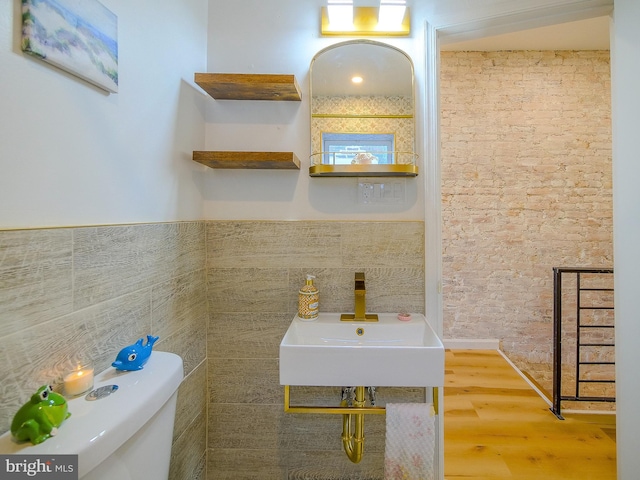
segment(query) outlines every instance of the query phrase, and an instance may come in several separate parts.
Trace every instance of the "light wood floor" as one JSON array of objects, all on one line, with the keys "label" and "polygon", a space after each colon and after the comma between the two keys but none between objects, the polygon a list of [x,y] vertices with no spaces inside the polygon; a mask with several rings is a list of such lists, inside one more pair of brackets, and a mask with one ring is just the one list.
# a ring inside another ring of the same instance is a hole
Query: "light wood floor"
[{"label": "light wood floor", "polygon": [[511,479],[526,480],[550,480],[579,479],[616,480],[615,415],[565,415],[565,421],[559,420],[550,412],[548,405],[496,351],[460,350],[447,350],[445,362],[444,416],[445,442],[445,480]]}]

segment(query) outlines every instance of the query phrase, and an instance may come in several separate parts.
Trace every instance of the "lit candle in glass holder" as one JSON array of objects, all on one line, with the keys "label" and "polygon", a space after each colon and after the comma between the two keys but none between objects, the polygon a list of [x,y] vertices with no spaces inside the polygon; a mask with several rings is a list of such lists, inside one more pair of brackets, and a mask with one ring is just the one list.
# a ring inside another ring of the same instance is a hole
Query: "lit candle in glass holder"
[{"label": "lit candle in glass holder", "polygon": [[76,396],[85,393],[93,388],[94,380],[94,370],[91,365],[84,364],[86,365],[79,365],[74,369],[64,375],[63,379],[65,395],[69,396]]}]

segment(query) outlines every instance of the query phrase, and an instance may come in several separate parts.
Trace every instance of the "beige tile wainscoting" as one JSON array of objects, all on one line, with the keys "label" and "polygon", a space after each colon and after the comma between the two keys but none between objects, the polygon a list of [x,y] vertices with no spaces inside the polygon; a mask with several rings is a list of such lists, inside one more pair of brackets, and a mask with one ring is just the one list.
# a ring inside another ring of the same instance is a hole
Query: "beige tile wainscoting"
[{"label": "beige tile wainscoting", "polygon": [[[296,311],[297,292],[308,272],[317,275],[322,311],[352,311],[354,271],[366,271],[369,311],[409,310],[424,313],[424,224],[420,222],[251,222],[206,221],[152,224],[0,231],[0,386],[0,431],[7,432],[13,414],[36,387],[58,377],[66,359],[88,354],[99,371],[108,367],[120,348],[149,333],[161,336],[155,348],[180,354],[185,361],[185,379],[179,392],[171,472],[171,480],[216,479],[279,479],[289,474],[295,478],[314,471],[337,472],[355,478],[381,477],[384,428],[383,418],[367,419],[365,459],[359,466],[351,464],[341,450],[341,417],[283,414],[283,392],[278,379],[278,345]],[[339,401],[339,393],[334,389],[293,389],[294,400],[306,403]],[[422,389],[380,390],[379,401],[422,401]]]},{"label": "beige tile wainscoting", "polygon": [[206,336],[207,304],[205,292],[205,222],[178,223],[0,231],[0,432],[6,432],[16,411],[39,386],[59,378],[68,360],[80,357],[91,358],[98,372],[108,368],[120,349],[149,334],[161,337],[153,348],[179,354],[183,357],[185,378],[179,390],[171,468],[171,479],[205,479],[206,419]]},{"label": "beige tile wainscoting", "polygon": [[[320,310],[324,312],[353,311],[354,271],[365,271],[368,310],[386,312],[404,309],[424,313],[424,224],[420,222],[250,222],[214,221],[207,223],[207,274],[210,317],[208,335],[209,391],[208,471],[210,479],[223,480],[302,478],[315,478],[314,473],[324,472],[322,478],[381,478],[383,473],[384,417],[367,418],[365,424],[365,456],[360,464],[352,464],[343,452],[341,440],[342,421],[340,416],[287,414],[283,410],[283,388],[279,385],[278,368],[279,343],[297,310],[297,291],[305,283],[305,273],[315,274],[320,294]],[[292,402],[304,404],[339,405],[340,391],[324,388],[293,388]],[[399,396],[408,400],[425,397],[421,389],[379,389],[380,402]]]}]

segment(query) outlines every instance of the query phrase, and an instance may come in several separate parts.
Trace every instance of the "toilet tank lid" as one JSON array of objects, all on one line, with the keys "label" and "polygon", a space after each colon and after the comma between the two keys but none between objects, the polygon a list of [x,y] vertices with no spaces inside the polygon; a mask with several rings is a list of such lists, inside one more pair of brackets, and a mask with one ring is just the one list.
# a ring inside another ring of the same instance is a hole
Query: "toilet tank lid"
[{"label": "toilet tank lid", "polygon": [[79,454],[79,469],[81,475],[91,470],[109,456],[133,435],[155,415],[177,390],[183,378],[183,363],[181,357],[173,353],[154,351],[142,370],[121,372],[111,367],[97,375],[94,380],[94,388],[110,385],[118,385],[118,390],[106,397],[95,401],[87,401],[84,396],[68,400],[68,406],[71,416],[59,427],[57,435],[38,445],[28,443],[15,443],[9,431],[0,437],[0,454]]}]

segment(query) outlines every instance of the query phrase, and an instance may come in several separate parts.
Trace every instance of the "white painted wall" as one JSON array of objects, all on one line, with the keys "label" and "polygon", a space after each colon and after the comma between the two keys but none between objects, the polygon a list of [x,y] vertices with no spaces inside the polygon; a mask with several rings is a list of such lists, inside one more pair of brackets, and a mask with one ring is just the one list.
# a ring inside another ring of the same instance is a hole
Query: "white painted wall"
[{"label": "white painted wall", "polygon": [[73,76],[23,53],[20,48],[21,13],[19,0],[0,2],[0,202],[0,228],[36,227],[202,219],[202,202],[200,168],[190,160],[192,150],[201,148],[204,140],[204,100],[199,90],[193,87],[193,72],[206,67],[207,0],[185,0],[174,2],[102,0],[103,4],[118,16],[119,64],[119,93],[111,95]]},{"label": "white painted wall", "polygon": [[[577,18],[601,15],[611,4],[611,0],[487,0],[472,3],[467,0],[427,1],[409,0],[413,31],[409,38],[387,38],[383,40],[405,51],[414,61],[417,83],[417,127],[416,150],[420,158],[421,177],[406,180],[407,201],[401,206],[361,205],[357,203],[357,178],[309,178],[308,173],[310,148],[309,89],[309,66],[314,55],[320,50],[345,38],[320,37],[320,7],[327,4],[324,0],[241,0],[236,1],[210,0],[209,18],[208,71],[222,73],[282,73],[295,75],[303,91],[303,102],[207,101],[206,146],[207,150],[270,151],[293,151],[301,160],[300,171],[238,170],[205,170],[205,216],[209,219],[363,219],[423,220],[425,216],[425,176],[428,172],[426,157],[430,147],[424,143],[425,119],[424,93],[425,83],[425,22],[446,30],[451,37],[457,34],[456,25],[472,25],[473,31],[459,36],[467,38],[556,23],[576,18],[576,9],[581,11]],[[355,0],[355,6],[375,5],[375,0]],[[508,27],[493,20],[505,16],[510,18]]]},{"label": "white painted wall", "polygon": [[[320,0],[244,0],[237,2],[211,0],[208,52],[209,71],[221,73],[272,73],[295,74],[303,94],[302,102],[208,101],[206,146],[208,150],[293,151],[301,161],[301,169],[289,171],[247,170],[206,170],[205,214],[208,219],[327,219],[424,220],[424,203],[421,177],[405,179],[407,201],[401,206],[359,205],[356,200],[357,178],[310,178],[308,174],[310,149],[309,68],[314,54],[328,46],[348,39],[320,36],[320,8],[324,3]],[[424,84],[424,13],[422,7],[416,7],[412,13],[413,28],[411,38],[377,39],[402,49],[413,59],[417,78],[417,134],[416,143],[423,173],[424,155],[422,149],[424,127],[421,89]]]},{"label": "white painted wall", "polygon": [[[21,53],[19,46],[20,0],[10,0],[0,5],[0,78],[3,91],[0,101],[0,228],[29,227],[201,219],[424,219],[425,155],[424,132],[424,23],[454,25],[459,21],[532,10],[532,4],[555,13],[563,5],[576,3],[569,0],[488,0],[473,9],[466,0],[408,2],[412,8],[412,37],[387,40],[413,57],[417,76],[417,149],[423,176],[406,180],[407,201],[401,206],[364,206],[356,204],[356,179],[311,179],[307,173],[310,149],[308,85],[309,64],[315,52],[342,39],[319,37],[319,10],[324,0],[240,0],[236,2],[201,0],[161,3],[145,0],[134,2],[103,1],[119,18],[120,70],[120,93],[111,96],[66,73]],[[194,71],[295,73],[305,96],[302,102],[216,102],[191,86]],[[190,161],[192,150],[209,149],[294,151],[303,163],[301,171],[214,171]],[[601,4],[608,0],[588,0],[585,4]],[[372,2],[358,0],[355,4],[366,5]]]},{"label": "white painted wall", "polygon": [[640,3],[636,0],[615,0],[612,42],[613,181],[614,190],[614,258],[616,337],[616,365],[617,417],[618,478],[622,480],[637,479],[640,471],[640,457],[638,453],[638,433],[640,429],[640,412],[637,405],[640,394],[640,350],[637,343],[640,338],[640,305],[637,300],[640,289],[640,203],[640,165],[638,154],[638,130],[640,111],[640,94],[638,88],[640,73]]}]

